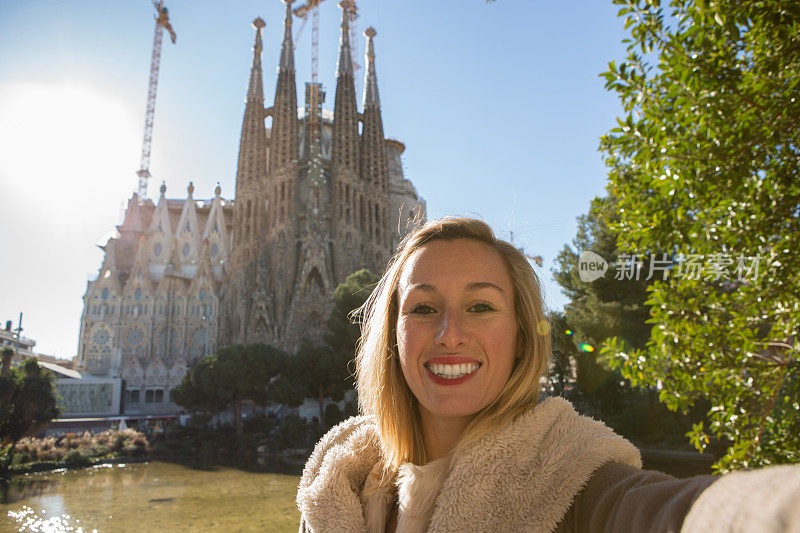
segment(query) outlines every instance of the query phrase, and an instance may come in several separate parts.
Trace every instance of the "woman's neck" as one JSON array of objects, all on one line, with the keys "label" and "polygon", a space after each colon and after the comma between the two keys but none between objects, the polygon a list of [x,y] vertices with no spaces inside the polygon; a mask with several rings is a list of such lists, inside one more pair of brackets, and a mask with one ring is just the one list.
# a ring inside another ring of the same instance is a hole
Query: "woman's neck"
[{"label": "woman's neck", "polygon": [[423,437],[429,460],[433,461],[449,455],[454,448],[472,417],[437,417],[428,412],[424,407],[420,406],[420,417]]}]

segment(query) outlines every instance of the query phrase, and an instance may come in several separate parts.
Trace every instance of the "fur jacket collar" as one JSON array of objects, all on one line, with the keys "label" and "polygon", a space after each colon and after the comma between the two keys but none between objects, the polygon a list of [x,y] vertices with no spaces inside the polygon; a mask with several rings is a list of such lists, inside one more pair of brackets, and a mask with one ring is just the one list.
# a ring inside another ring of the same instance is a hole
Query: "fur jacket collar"
[{"label": "fur jacket collar", "polygon": [[[578,414],[569,402],[560,398],[548,398],[506,426],[479,439],[455,458],[437,499],[428,529],[432,532],[449,531],[553,531],[569,509],[573,500],[600,466],[609,462],[619,462],[642,468],[639,452],[633,445],[600,422]],[[368,417],[353,417],[332,428],[319,442],[305,466],[297,496],[297,502],[301,515],[301,531],[366,531],[360,496],[367,476],[379,460],[378,438],[374,424]]]}]

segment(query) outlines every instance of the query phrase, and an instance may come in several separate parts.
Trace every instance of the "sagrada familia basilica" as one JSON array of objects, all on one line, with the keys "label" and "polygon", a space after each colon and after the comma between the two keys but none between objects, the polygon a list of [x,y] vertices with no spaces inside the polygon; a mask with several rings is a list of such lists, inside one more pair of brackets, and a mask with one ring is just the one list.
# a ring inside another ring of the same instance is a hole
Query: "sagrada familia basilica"
[{"label": "sagrada familia basilica", "polygon": [[169,390],[177,385],[194,362],[225,344],[264,342],[292,351],[305,339],[321,342],[336,286],[361,267],[380,274],[393,251],[411,225],[425,219],[425,204],[404,174],[401,160],[404,144],[384,136],[378,88],[372,27],[366,31],[367,49],[362,112],[357,109],[348,17],[343,13],[333,114],[321,107],[326,96],[320,84],[306,83],[304,109],[298,109],[292,36],[291,1],[286,6],[283,39],[273,103],[265,105],[261,63],[263,19],[254,20],[255,41],[241,135],[234,199],[224,199],[218,185],[212,199],[197,199],[191,182],[183,199],[167,198],[164,184],[156,201],[132,195],[116,236],[108,240],[97,279],[88,283],[81,322],[78,360],[79,370],[97,376],[122,379],[124,413],[164,413],[176,410],[169,400]]}]

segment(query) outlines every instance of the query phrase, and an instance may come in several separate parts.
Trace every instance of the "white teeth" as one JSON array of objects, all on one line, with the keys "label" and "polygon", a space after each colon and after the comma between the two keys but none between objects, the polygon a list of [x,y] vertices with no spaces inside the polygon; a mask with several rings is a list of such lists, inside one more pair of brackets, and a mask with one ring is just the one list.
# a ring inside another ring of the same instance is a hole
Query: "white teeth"
[{"label": "white teeth", "polygon": [[428,363],[426,366],[430,371],[440,377],[447,379],[456,379],[465,376],[474,372],[481,366],[480,363],[445,364],[433,363]]}]

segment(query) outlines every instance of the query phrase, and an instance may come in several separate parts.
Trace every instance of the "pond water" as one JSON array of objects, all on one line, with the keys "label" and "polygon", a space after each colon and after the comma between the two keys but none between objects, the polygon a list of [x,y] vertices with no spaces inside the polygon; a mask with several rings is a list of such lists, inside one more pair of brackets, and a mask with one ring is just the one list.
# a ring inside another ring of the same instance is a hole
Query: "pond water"
[{"label": "pond water", "polygon": [[192,531],[297,531],[299,515],[294,502],[299,476],[293,475],[254,472],[225,467],[198,468],[169,463],[152,462],[126,465],[103,465],[77,470],[30,474],[16,477],[0,494],[0,531],[41,531],[51,532],[74,531],[158,531],[169,532]]}]

